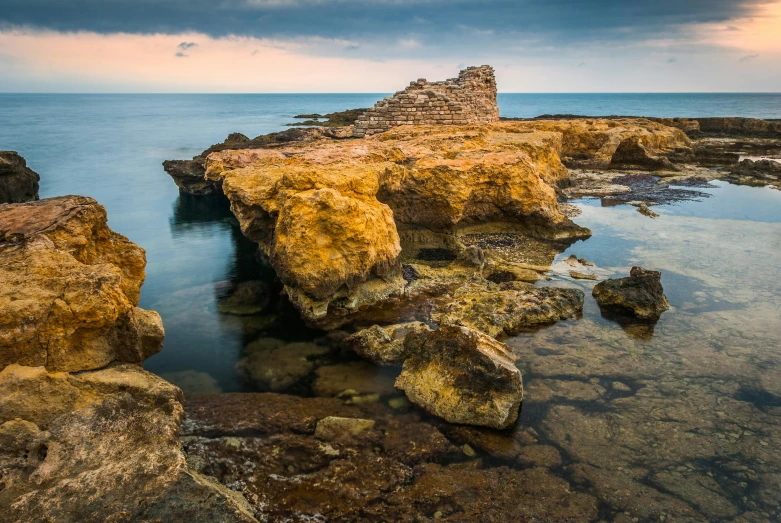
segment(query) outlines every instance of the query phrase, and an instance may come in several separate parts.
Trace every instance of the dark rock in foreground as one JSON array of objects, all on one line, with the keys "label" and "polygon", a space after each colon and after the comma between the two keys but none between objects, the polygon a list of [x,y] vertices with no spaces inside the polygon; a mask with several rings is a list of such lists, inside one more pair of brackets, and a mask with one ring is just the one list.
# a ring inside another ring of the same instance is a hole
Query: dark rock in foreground
[{"label": "dark rock in foreground", "polygon": [[606,280],[596,285],[592,293],[601,307],[615,307],[629,312],[642,319],[658,319],[664,311],[669,310],[669,304],[664,294],[661,282],[661,273],[657,271],[649,271],[639,267],[632,267],[630,277]]},{"label": "dark rock in foreground", "polygon": [[763,186],[770,183],[777,183],[781,181],[781,161],[776,161],[769,159],[754,160],[748,159],[744,159],[734,166],[731,170],[732,176],[727,179],[732,182],[743,185],[754,185]]},{"label": "dark rock in foreground", "polygon": [[31,169],[27,167],[25,159],[17,153],[12,151],[0,151],[0,204],[5,203],[18,203],[35,200],[38,200],[39,182],[40,178],[38,174]]}]

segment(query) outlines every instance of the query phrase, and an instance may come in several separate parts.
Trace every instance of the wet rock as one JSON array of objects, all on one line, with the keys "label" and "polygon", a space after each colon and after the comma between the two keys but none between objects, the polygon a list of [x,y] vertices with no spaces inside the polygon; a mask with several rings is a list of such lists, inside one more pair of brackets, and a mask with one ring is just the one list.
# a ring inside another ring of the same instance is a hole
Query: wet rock
[{"label": "wet rock", "polygon": [[217,380],[208,374],[203,372],[191,370],[180,371],[162,374],[161,377],[167,381],[179,387],[186,396],[194,394],[210,394],[222,392]]},{"label": "wet rock", "polygon": [[315,437],[326,440],[337,440],[352,436],[356,436],[364,431],[373,429],[375,424],[374,420],[354,418],[349,418],[331,416],[318,420],[315,430]]},{"label": "wet rock", "polygon": [[658,319],[665,310],[669,309],[669,304],[663,292],[660,272],[646,270],[641,267],[632,267],[629,277],[625,278],[605,280],[595,286],[592,293],[601,307],[614,307],[629,311],[639,318],[646,319]]},{"label": "wet rock", "polygon": [[314,371],[317,359],[322,357],[330,352],[329,348],[312,343],[304,342],[287,343],[281,340],[270,338],[261,338],[247,345],[244,350],[245,356],[237,364],[237,369],[245,378],[254,382],[264,389],[271,391],[282,391],[290,388]]},{"label": "wet rock", "polygon": [[382,426],[383,437],[381,442],[381,446],[385,454],[410,466],[425,462],[444,462],[451,461],[459,457],[459,449],[450,441],[435,427],[428,423],[410,421],[403,418],[399,420],[394,420]]},{"label": "wet rock", "polygon": [[637,205],[637,211],[641,214],[645,216],[647,216],[651,218],[656,218],[660,215],[659,214],[651,210],[646,203],[644,203],[644,202]]},{"label": "wet rock", "polygon": [[578,316],[582,311],[584,296],[581,290],[546,287],[537,287],[520,282],[511,282],[499,285],[472,283],[460,287],[450,296],[438,300],[431,319],[441,324],[462,325],[495,337],[502,335],[513,335],[524,329],[553,323]]},{"label": "wet rock", "polygon": [[401,364],[405,358],[404,340],[409,333],[427,331],[431,329],[424,323],[420,322],[411,322],[383,327],[376,325],[361,331],[347,338],[346,342],[350,344],[358,355],[374,363],[382,365],[394,365]]},{"label": "wet rock", "polygon": [[711,519],[728,518],[737,515],[739,511],[727,498],[727,494],[713,478],[707,476],[695,475],[690,476],[676,472],[665,472],[654,474],[651,478],[651,483],[689,502],[700,510]]},{"label": "wet rock", "polygon": [[145,251],[108,227],[105,209],[93,199],[79,196],[67,196],[33,202],[0,206],[0,367],[14,362],[31,366],[44,366],[51,371],[76,371],[100,368],[112,362],[140,362],[161,349],[164,333],[161,319],[156,312],[137,308],[141,284],[144,279]]},{"label": "wet rock", "polygon": [[526,397],[527,401],[541,402],[548,402],[556,400],[561,401],[579,401],[592,402],[601,398],[607,390],[596,382],[574,380],[565,380],[543,379],[538,378],[527,383],[526,388]]},{"label": "wet rock", "polygon": [[270,300],[270,291],[269,287],[265,282],[259,281],[246,281],[238,284],[231,292],[230,296],[222,300],[218,304],[218,312],[225,314],[240,315],[238,316],[260,314],[268,307]]},{"label": "wet rock", "polygon": [[577,271],[570,271],[569,273],[572,278],[582,280],[596,280],[599,278],[594,274],[590,274]]},{"label": "wet rock", "polygon": [[[503,467],[479,470],[472,470],[456,466],[445,467],[433,464],[428,464],[416,469],[416,478],[413,484],[389,496],[387,514],[398,519],[410,519],[414,513],[431,519],[436,512],[441,512],[444,520],[463,521],[593,521],[597,519],[597,504],[594,498],[585,494],[571,492],[566,481],[549,473],[543,469],[515,470]],[[485,506],[485,499],[491,499],[490,507]]]},{"label": "wet rock", "polygon": [[17,153],[12,151],[0,151],[0,204],[7,203],[20,203],[38,199],[39,182],[40,178],[38,174],[31,169],[27,167],[25,159]]},{"label": "wet rock", "polygon": [[515,357],[505,345],[485,335],[464,327],[445,325],[436,331],[410,334],[405,341],[409,355],[404,364],[401,374],[396,381],[396,387],[402,389],[413,403],[450,422],[480,425],[501,429],[509,427],[516,421],[523,394],[521,375],[514,363]]},{"label": "wet rock", "polygon": [[533,467],[554,468],[561,466],[562,462],[561,456],[556,448],[548,445],[530,445],[522,448],[517,458],[517,462],[520,466],[529,468]]},{"label": "wet rock", "polygon": [[746,185],[753,185],[762,186],[777,183],[781,180],[781,160],[762,159],[760,160],[744,159],[731,169],[731,176],[727,179],[731,182]]},{"label": "wet rock", "polygon": [[316,378],[312,386],[313,392],[319,396],[333,397],[348,391],[353,395],[368,394],[376,393],[382,396],[391,395],[397,392],[394,386],[394,381],[398,373],[398,369],[384,369],[363,361],[353,362],[319,367],[316,371]]},{"label": "wet rock", "polygon": [[182,425],[182,436],[218,437],[228,435],[268,435],[292,433],[299,434],[313,434],[317,421],[329,416],[354,417],[362,417],[364,414],[359,407],[346,405],[341,399],[316,397],[308,398],[272,393],[225,393],[214,395],[207,394],[191,396],[185,399],[185,419]]},{"label": "wet rock", "polygon": [[508,431],[499,431],[491,429],[479,427],[473,427],[462,425],[442,425],[441,430],[453,441],[457,443],[464,443],[478,449],[494,458],[508,461],[512,461],[520,454],[522,447],[521,442],[516,438],[514,434]]}]

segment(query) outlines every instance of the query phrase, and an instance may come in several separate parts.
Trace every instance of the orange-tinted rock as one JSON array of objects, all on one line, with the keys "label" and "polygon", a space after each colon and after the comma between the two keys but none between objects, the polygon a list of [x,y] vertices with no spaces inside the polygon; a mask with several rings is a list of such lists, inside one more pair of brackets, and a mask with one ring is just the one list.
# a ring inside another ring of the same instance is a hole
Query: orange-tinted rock
[{"label": "orange-tinted rock", "polygon": [[0,367],[13,363],[32,366],[44,366],[49,370],[77,371],[101,368],[114,361],[139,363],[160,350],[164,333],[159,314],[136,307],[144,277],[145,255],[143,249],[108,228],[105,209],[91,198],[68,196],[29,203],[0,206],[0,353]]}]

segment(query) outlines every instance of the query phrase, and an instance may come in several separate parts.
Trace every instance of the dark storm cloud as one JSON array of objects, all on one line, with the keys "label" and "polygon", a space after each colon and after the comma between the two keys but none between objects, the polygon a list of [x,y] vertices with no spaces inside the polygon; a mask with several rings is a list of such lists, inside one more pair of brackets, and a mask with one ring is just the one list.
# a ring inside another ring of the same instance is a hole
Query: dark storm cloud
[{"label": "dark storm cloud", "polygon": [[654,2],[637,2],[622,0],[269,0],[0,0],[0,24],[51,29],[61,31],[92,31],[102,33],[175,33],[195,31],[215,36],[236,35],[266,37],[314,36],[340,38],[378,37],[383,39],[400,37],[415,32],[425,42],[442,42],[442,38],[464,33],[463,27],[473,28],[475,35],[517,34],[522,35],[547,35],[562,43],[591,39],[608,40],[631,40],[668,31],[680,24],[699,22],[720,22],[748,14],[763,0],[658,0]]}]

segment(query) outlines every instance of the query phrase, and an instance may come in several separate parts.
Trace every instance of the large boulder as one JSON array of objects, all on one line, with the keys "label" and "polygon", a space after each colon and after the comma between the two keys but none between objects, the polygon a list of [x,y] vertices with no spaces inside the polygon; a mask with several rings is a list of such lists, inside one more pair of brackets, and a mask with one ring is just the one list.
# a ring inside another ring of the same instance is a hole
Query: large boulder
[{"label": "large boulder", "polygon": [[101,368],[113,362],[139,363],[161,349],[164,333],[161,319],[156,312],[137,308],[140,290],[144,277],[145,251],[108,227],[105,209],[93,199],[79,196],[67,196],[22,204],[0,205],[0,353],[0,366],[16,363],[31,366],[44,366],[51,371],[77,371]]},{"label": "large boulder", "polygon": [[620,309],[634,315],[640,319],[655,320],[659,318],[664,311],[668,310],[670,306],[664,294],[661,282],[661,272],[646,270],[641,267],[632,267],[629,277],[605,280],[594,287],[592,293],[601,307],[608,307]]},{"label": "large boulder", "polygon": [[40,178],[38,174],[31,169],[27,167],[25,159],[17,153],[13,151],[0,151],[0,204],[5,203],[19,203],[38,199],[39,182]]},{"label": "large boulder", "polygon": [[396,381],[396,387],[405,391],[410,401],[449,422],[478,425],[499,429],[509,428],[517,420],[523,397],[522,376],[514,362],[516,358],[507,346],[487,335],[459,326],[444,325],[435,331],[409,334],[406,339],[408,356],[404,362],[402,371]]}]

